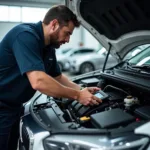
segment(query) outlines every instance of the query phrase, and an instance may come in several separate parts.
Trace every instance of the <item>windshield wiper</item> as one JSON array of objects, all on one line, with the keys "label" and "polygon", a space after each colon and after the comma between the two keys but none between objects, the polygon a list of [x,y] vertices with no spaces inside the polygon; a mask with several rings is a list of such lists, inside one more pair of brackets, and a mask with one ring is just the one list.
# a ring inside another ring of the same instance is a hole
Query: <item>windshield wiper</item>
[{"label": "windshield wiper", "polygon": [[131,70],[136,72],[140,72],[142,70],[140,68],[136,68],[132,67],[134,65],[130,64],[127,60],[127,62],[125,62],[125,64],[122,69]]},{"label": "windshield wiper", "polygon": [[122,68],[129,70],[131,70],[135,72],[146,73],[146,72],[149,73],[150,71],[150,65],[146,65],[146,64],[139,66],[131,64],[128,62],[127,62],[125,66]]},{"label": "windshield wiper", "polygon": [[146,64],[139,66],[135,65],[131,65],[132,68],[144,69],[148,70],[146,69],[150,69],[150,65],[147,65]]}]

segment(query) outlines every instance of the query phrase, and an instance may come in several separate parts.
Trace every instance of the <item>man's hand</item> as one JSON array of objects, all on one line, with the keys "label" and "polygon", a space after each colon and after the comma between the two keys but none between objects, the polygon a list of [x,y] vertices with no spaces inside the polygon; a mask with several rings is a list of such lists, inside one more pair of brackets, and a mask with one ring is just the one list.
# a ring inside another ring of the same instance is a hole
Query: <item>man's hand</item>
[{"label": "man's hand", "polygon": [[97,87],[87,87],[88,91],[92,94],[94,94],[101,89]]},{"label": "man's hand", "polygon": [[[78,100],[81,104],[86,105],[97,105],[103,101],[92,94],[91,93],[88,88],[83,88],[85,89],[81,90],[79,95]],[[90,90],[95,91],[96,89],[96,91],[101,89],[97,88],[90,88]]]}]

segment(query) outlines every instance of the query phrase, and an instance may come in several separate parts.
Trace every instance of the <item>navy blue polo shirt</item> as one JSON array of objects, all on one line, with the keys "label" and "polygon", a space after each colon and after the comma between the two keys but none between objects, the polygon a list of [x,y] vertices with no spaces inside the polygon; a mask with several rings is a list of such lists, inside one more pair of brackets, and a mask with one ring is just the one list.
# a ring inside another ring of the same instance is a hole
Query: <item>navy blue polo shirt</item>
[{"label": "navy blue polo shirt", "polygon": [[33,96],[35,92],[32,88],[26,75],[26,72],[31,71],[41,71],[45,72],[53,77],[55,77],[61,74],[61,72],[57,63],[55,53],[55,49],[50,46],[50,45],[45,47],[44,42],[44,37],[42,25],[42,22],[39,22],[35,24],[21,24],[15,27],[9,31],[3,39],[0,44],[0,105],[4,105],[15,108],[20,107],[23,103],[27,101]]}]

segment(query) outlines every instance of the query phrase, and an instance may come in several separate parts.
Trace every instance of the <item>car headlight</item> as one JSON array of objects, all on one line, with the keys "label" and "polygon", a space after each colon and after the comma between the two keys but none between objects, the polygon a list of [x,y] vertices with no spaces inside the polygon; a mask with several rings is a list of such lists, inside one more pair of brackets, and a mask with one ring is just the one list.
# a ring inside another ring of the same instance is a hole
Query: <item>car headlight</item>
[{"label": "car headlight", "polygon": [[126,150],[130,149],[135,150],[139,150],[147,146],[149,142],[149,137],[141,135],[137,135],[133,134],[132,135],[122,136],[120,134],[120,137],[112,138],[103,137],[99,135],[100,136],[79,136],[82,138],[80,138],[76,136],[72,136],[68,135],[68,138],[66,135],[62,136],[60,136],[50,137],[45,140],[44,143],[45,150],[52,150],[50,149],[57,150],[96,150]]},{"label": "car headlight", "polygon": [[52,150],[50,149],[55,150],[101,150],[97,147],[98,148],[94,147],[85,145],[75,144],[66,142],[64,143],[58,143],[60,144],[56,143],[49,143],[49,145],[46,145],[45,149],[46,147],[46,150]]}]

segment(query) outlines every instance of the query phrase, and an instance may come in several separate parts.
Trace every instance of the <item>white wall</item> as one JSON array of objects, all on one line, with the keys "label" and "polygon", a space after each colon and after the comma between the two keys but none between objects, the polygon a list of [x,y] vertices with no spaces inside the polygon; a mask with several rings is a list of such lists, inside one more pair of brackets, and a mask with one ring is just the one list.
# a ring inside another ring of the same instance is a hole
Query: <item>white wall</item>
[{"label": "white wall", "polygon": [[96,38],[92,37],[94,36],[90,34],[92,33],[89,33],[85,28],[84,31],[84,42],[87,47],[92,48],[99,49],[100,45]]},{"label": "white wall", "polygon": [[95,37],[92,36],[94,35],[90,35],[92,34],[88,32],[85,28],[81,27],[79,29],[75,29],[74,33],[73,34],[70,39],[70,42],[60,47],[64,49],[67,48],[71,48],[69,47],[73,48],[76,47],[80,47],[81,42],[82,43],[84,47],[99,49],[101,47],[100,44]]},{"label": "white wall", "polygon": [[[81,27],[76,29],[75,29],[70,39],[70,42],[61,46],[61,48],[65,49],[66,48],[72,48],[79,47],[81,42],[82,44],[83,42],[83,46],[91,48],[96,48],[96,50],[99,46],[99,44],[95,38],[86,30]],[[18,24],[20,23],[6,22],[0,22],[0,40],[2,40],[2,39],[9,30]]]},{"label": "white wall", "polygon": [[19,23],[7,22],[0,22],[0,42],[2,39],[9,30],[18,24]]}]

